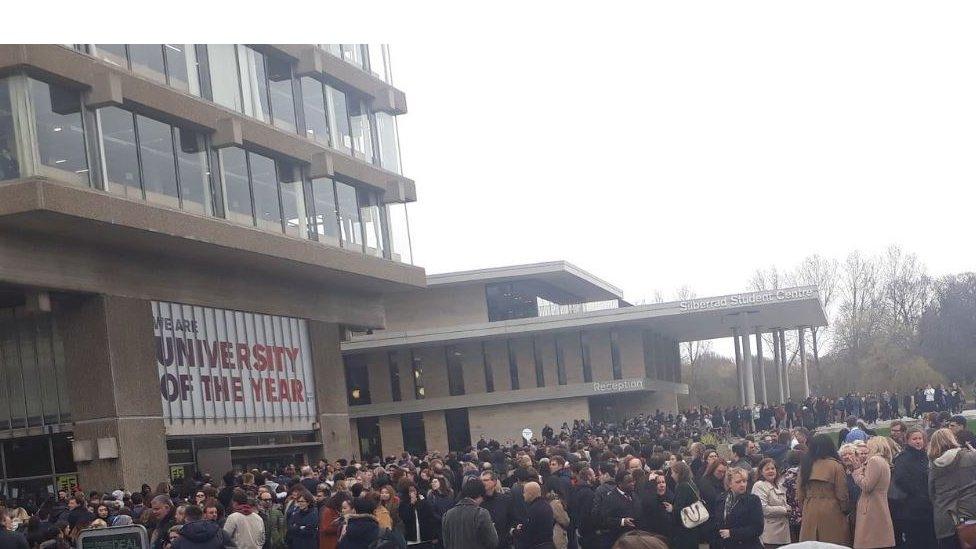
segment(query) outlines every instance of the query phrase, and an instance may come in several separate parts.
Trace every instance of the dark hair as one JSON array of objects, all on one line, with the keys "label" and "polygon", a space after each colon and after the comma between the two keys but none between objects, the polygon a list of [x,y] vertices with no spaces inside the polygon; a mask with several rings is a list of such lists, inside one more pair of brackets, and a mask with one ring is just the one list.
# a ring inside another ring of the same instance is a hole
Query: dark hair
[{"label": "dark hair", "polygon": [[463,498],[468,498],[473,499],[485,497],[486,493],[484,486],[480,479],[470,479],[463,484],[460,496]]},{"label": "dark hair", "polygon": [[341,508],[342,503],[349,500],[348,495],[344,492],[337,492],[329,499],[326,505],[334,511],[339,512]]},{"label": "dark hair", "polygon": [[544,495],[554,493],[560,500],[565,501],[568,495],[564,493],[563,486],[560,478],[555,475],[550,475],[544,480],[543,491]]},{"label": "dark hair", "polygon": [[239,489],[235,489],[233,493],[231,498],[233,503],[242,505],[248,503],[248,496],[243,490]]},{"label": "dark hair", "polygon": [[372,514],[376,510],[377,504],[369,498],[363,497],[357,497],[352,500],[352,508],[359,514]]},{"label": "dark hair", "polygon": [[203,509],[197,505],[187,505],[184,509],[185,514],[186,518],[190,521],[194,521],[201,520],[203,516]]},{"label": "dark hair", "polygon": [[809,481],[813,466],[816,461],[823,459],[832,459],[840,463],[840,459],[835,446],[830,436],[823,434],[818,434],[809,440],[809,450],[801,460],[800,471],[800,486],[805,487]]},{"label": "dark hair", "polygon": [[967,421],[965,417],[961,415],[956,415],[949,418],[949,422],[955,423],[961,425],[965,429],[967,426]]},{"label": "dark hair", "polygon": [[740,458],[746,457],[747,453],[747,447],[746,443],[740,442],[732,445],[731,449],[732,453]]},{"label": "dark hair", "polygon": [[223,481],[225,486],[231,487],[236,484],[236,472],[232,470],[227,472],[223,476]]}]

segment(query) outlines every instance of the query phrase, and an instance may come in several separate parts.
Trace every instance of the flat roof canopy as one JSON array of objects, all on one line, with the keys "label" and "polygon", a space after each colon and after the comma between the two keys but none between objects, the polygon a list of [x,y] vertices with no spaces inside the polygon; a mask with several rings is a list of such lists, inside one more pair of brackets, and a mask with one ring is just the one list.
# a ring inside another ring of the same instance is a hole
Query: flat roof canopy
[{"label": "flat roof canopy", "polygon": [[382,348],[429,345],[470,340],[512,337],[550,331],[567,331],[616,325],[637,325],[681,341],[691,341],[731,337],[733,328],[738,328],[741,333],[752,333],[759,329],[765,331],[802,327],[825,326],[827,321],[816,286],[807,286],[693,299],[692,300],[623,307],[615,309],[458,326],[401,332],[381,331],[372,335],[356,336],[342,344],[342,350],[348,354]]},{"label": "flat roof canopy", "polygon": [[427,283],[429,287],[478,283],[491,283],[524,280],[540,281],[587,301],[598,301],[623,299],[623,290],[566,261],[549,262],[434,274],[427,275]]}]

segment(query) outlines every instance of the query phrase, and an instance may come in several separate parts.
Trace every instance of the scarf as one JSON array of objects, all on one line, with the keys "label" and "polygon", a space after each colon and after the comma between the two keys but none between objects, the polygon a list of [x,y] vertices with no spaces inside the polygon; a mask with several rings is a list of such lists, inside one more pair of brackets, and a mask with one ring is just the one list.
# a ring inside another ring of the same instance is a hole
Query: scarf
[{"label": "scarf", "polygon": [[724,513],[725,520],[731,512],[734,507],[741,499],[741,495],[736,494],[730,491],[727,497],[725,502]]},{"label": "scarf", "polygon": [[249,504],[235,504],[235,511],[239,512],[244,515],[250,515],[253,511],[253,507]]}]

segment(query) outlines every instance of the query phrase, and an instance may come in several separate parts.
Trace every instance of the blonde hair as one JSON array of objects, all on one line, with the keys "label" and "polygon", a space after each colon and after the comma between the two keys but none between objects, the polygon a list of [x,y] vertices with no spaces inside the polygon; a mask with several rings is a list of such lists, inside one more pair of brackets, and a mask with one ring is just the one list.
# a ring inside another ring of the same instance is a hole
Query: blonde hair
[{"label": "blonde hair", "polygon": [[866,443],[870,455],[876,455],[880,456],[891,466],[894,456],[892,448],[893,441],[884,436],[876,436],[869,439]]},{"label": "blonde hair", "polygon": [[731,483],[734,480],[735,476],[740,476],[749,481],[750,477],[750,473],[746,469],[739,467],[731,467],[727,469],[727,470],[724,482],[724,485],[727,490],[730,489]]},{"label": "blonde hair", "polygon": [[953,432],[947,428],[942,428],[937,430],[932,434],[929,442],[927,454],[930,460],[934,460],[944,454],[948,449],[959,448],[959,444]]}]

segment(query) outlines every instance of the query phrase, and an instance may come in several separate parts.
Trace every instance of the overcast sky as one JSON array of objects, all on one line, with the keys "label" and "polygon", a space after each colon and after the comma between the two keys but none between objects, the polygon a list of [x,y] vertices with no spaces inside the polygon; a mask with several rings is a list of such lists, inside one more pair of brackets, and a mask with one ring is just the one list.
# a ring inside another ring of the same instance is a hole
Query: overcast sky
[{"label": "overcast sky", "polygon": [[702,296],[742,291],[757,267],[790,267],[812,252],[841,258],[854,248],[877,253],[893,242],[919,254],[935,275],[974,269],[972,193],[976,144],[976,39],[972,9],[964,4],[807,2],[700,4],[677,2],[644,11],[604,10],[584,12],[539,8],[502,13],[464,13],[452,24],[409,23],[414,30],[391,42],[395,84],[407,93],[409,112],[400,122],[404,173],[417,181],[418,199],[410,211],[416,263],[436,272],[565,259],[624,289],[627,299],[650,298],[656,289],[668,296],[687,283]]}]

